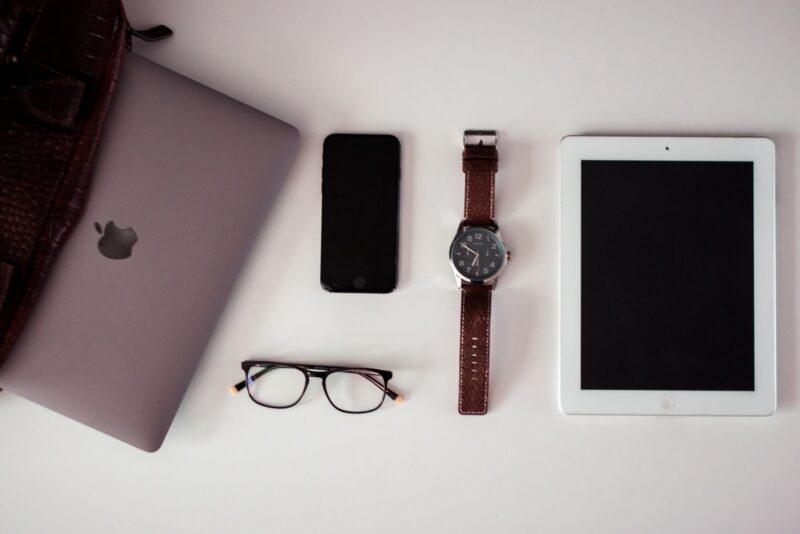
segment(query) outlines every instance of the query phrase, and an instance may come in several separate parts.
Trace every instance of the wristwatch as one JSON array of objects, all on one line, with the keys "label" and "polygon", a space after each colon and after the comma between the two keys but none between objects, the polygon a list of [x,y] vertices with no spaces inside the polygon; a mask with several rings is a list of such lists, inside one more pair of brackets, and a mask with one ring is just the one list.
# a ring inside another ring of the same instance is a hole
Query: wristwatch
[{"label": "wristwatch", "polygon": [[464,145],[462,164],[465,177],[465,200],[464,217],[451,244],[449,258],[457,283],[461,290],[460,350],[459,377],[459,413],[463,415],[484,415],[488,408],[491,296],[499,276],[510,258],[499,232],[498,226],[494,219],[495,175],[498,163],[497,140],[496,132],[469,130],[464,133]]}]

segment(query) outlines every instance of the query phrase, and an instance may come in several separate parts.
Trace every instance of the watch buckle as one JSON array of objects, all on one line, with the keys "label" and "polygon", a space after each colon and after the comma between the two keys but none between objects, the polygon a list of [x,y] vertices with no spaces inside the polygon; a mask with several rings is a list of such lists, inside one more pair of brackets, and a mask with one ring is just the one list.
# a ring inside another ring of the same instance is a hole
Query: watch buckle
[{"label": "watch buckle", "polygon": [[465,130],[463,140],[465,146],[497,146],[497,135],[495,130]]}]

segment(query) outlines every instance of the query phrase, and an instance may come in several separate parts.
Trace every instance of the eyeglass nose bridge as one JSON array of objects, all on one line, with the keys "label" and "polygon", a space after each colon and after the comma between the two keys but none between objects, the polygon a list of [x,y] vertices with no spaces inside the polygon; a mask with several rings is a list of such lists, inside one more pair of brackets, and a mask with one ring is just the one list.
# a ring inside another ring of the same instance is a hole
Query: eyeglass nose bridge
[{"label": "eyeglass nose bridge", "polygon": [[318,378],[322,380],[326,379],[324,378],[330,373],[327,371],[319,371],[307,369],[307,373],[310,378]]}]

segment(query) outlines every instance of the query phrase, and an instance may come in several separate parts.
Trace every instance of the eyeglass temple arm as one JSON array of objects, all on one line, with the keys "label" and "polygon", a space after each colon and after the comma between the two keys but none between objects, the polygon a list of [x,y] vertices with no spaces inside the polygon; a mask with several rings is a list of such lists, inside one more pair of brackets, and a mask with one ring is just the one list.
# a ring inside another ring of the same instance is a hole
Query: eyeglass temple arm
[{"label": "eyeglass temple arm", "polygon": [[385,394],[393,401],[397,404],[402,404],[405,400],[403,396],[391,390],[388,386],[381,383],[369,375],[359,373],[379,389],[385,389]]},{"label": "eyeglass temple arm", "polygon": [[[405,401],[404,397],[386,386],[385,393],[389,398],[397,404],[401,404]],[[242,391],[247,385],[247,380],[243,380],[229,388],[229,392],[233,395],[235,395]],[[369,375],[366,374],[358,373],[365,378],[378,388],[380,389],[384,389],[384,385]],[[250,379],[251,382],[256,380],[272,369],[269,368],[265,368],[254,374]]]},{"label": "eyeglass temple arm", "polygon": [[[234,385],[229,388],[229,392],[233,395],[237,394],[247,386],[247,379],[241,381]],[[264,368],[253,375],[250,379],[251,381],[255,381],[266,373],[272,369],[270,368]]]}]

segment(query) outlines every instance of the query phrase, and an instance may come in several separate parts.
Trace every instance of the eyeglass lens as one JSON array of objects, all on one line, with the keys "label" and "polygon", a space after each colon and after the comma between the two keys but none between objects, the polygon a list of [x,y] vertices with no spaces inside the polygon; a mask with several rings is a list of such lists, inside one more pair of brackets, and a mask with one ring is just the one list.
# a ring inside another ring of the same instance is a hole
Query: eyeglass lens
[{"label": "eyeglass lens", "polygon": [[341,410],[349,412],[362,412],[371,411],[379,407],[384,401],[386,384],[382,376],[376,372],[362,369],[350,369],[336,371],[329,374],[325,380],[325,386],[329,399],[334,406]]}]

